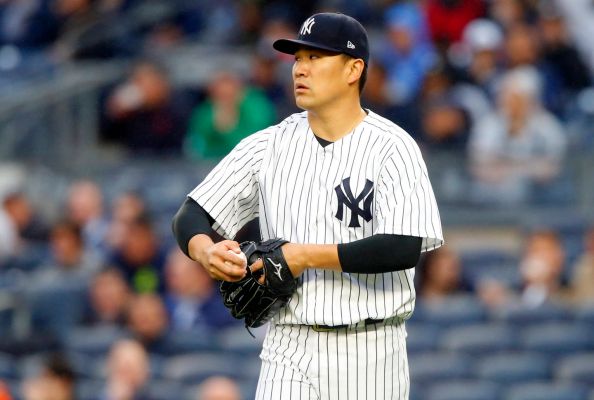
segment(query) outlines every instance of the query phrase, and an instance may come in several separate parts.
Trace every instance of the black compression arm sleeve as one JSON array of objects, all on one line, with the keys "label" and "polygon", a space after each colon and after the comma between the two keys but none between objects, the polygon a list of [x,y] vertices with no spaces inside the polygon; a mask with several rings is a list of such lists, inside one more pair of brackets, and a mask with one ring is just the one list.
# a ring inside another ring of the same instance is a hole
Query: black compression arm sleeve
[{"label": "black compression arm sleeve", "polygon": [[212,232],[212,224],[214,223],[214,219],[195,201],[188,197],[175,215],[172,222],[172,228],[174,235],[181,250],[189,257],[188,245],[190,240],[194,236],[200,233],[210,235]]},{"label": "black compression arm sleeve", "polygon": [[404,270],[414,267],[418,261],[421,252],[422,238],[419,237],[387,234],[380,234],[349,243],[342,244],[338,244],[338,255],[343,272],[373,274]]}]

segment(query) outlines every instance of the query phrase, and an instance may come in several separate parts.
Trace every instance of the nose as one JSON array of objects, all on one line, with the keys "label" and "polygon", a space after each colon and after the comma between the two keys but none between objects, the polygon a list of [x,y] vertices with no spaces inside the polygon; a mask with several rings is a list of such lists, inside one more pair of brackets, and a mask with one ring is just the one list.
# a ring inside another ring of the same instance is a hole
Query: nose
[{"label": "nose", "polygon": [[306,76],[307,72],[307,67],[303,61],[295,61],[293,67],[293,73],[294,77],[301,77]]}]

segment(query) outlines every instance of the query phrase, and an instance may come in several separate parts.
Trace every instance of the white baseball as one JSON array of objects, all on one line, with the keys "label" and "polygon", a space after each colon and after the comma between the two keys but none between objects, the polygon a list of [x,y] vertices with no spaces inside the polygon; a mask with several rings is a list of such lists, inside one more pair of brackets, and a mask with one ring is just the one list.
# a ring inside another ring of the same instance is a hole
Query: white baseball
[{"label": "white baseball", "polygon": [[247,260],[246,256],[243,252],[237,253],[233,250],[229,249],[228,251],[232,253],[237,255],[242,258],[243,262],[243,266],[246,267],[247,265]]}]

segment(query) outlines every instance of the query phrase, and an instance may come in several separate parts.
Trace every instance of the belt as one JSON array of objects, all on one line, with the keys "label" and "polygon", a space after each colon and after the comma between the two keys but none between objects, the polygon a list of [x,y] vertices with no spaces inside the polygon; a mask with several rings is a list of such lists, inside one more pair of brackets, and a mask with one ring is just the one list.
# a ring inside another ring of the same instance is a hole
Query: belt
[{"label": "belt", "polygon": [[318,325],[320,324],[310,325],[313,331],[320,332],[327,332],[336,330],[349,328],[353,329],[362,328],[370,325],[374,325],[385,321],[392,318],[384,319],[374,319],[368,318],[353,324],[333,325]]}]

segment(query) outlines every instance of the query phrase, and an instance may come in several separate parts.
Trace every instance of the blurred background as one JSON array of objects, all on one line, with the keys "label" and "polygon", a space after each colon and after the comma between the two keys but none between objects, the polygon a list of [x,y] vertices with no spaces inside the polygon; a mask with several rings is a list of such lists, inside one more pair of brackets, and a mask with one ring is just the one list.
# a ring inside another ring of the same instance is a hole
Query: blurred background
[{"label": "blurred background", "polygon": [[[115,400],[144,399],[233,400],[253,398],[260,364],[258,357],[264,330],[255,330],[255,340],[222,307],[215,282],[175,248],[170,229],[171,218],[187,194],[214,164],[244,137],[295,112],[290,82],[291,58],[271,50],[273,39],[293,36],[303,20],[316,11],[340,11],[358,18],[369,30],[372,56],[363,99],[365,106],[403,126],[420,144],[440,207],[447,245],[421,259],[417,274],[418,307],[407,328],[413,400],[569,400],[594,399],[594,23],[594,3],[590,0],[434,0],[412,1],[366,0],[0,0],[0,399],[52,400],[81,399]],[[253,223],[242,231],[239,240],[260,237]]]}]

